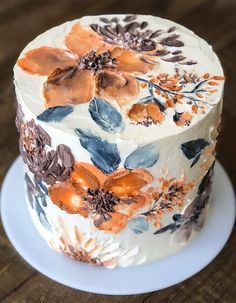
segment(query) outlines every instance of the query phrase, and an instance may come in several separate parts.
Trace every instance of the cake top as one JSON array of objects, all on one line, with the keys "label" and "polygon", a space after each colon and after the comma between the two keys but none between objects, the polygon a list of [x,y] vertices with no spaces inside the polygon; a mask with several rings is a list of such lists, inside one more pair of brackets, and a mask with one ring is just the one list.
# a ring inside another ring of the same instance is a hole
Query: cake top
[{"label": "cake top", "polygon": [[206,116],[222,98],[224,78],[220,62],[210,46],[191,31],[173,22],[157,17],[142,15],[106,15],[102,16],[89,16],[62,24],[47,31],[35,38],[22,52],[14,68],[16,90],[19,103],[35,115],[39,121],[44,121],[49,125],[73,133],[77,128],[89,130],[105,139],[114,140],[125,140],[139,143],[151,142],[157,139],[173,135],[182,132],[191,127]]}]

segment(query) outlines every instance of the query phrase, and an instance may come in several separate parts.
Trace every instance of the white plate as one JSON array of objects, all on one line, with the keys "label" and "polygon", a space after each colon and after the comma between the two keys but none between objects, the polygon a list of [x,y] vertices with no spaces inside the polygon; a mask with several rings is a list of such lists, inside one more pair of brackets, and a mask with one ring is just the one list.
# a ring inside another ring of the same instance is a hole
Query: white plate
[{"label": "white plate", "polygon": [[216,163],[214,180],[213,181],[213,206],[208,220],[202,230],[196,238],[180,252],[164,259],[144,265],[122,269],[108,269],[101,267],[96,267],[75,261],[56,252],[50,249],[46,243],[38,234],[32,222],[24,200],[22,163],[19,157],[12,165],[7,174],[2,187],[1,204],[1,212],[3,225],[7,235],[13,245],[21,256],[31,265],[40,272],[50,278],[62,284],[78,289],[94,293],[124,295],[150,292],[168,287],[178,283],[190,277],[198,272],[211,262],[221,250],[228,239],[233,227],[235,216],[235,201],[233,189],[228,177],[220,164]]}]

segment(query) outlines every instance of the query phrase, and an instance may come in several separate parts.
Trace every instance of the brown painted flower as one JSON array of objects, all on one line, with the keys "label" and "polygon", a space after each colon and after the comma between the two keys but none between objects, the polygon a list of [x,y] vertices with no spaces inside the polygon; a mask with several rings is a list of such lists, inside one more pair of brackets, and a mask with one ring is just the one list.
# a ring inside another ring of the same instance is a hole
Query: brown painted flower
[{"label": "brown painted flower", "polygon": [[151,200],[151,195],[141,189],[152,181],[152,177],[145,169],[133,169],[135,170],[120,169],[108,176],[105,175],[93,165],[84,163],[74,163],[73,171],[68,179],[62,183],[57,183],[49,188],[49,195],[52,201],[58,206],[69,213],[77,213],[85,217],[91,217],[97,229],[113,233],[117,233],[124,229],[130,217],[138,212],[142,209],[150,206]]},{"label": "brown painted flower", "polygon": [[49,77],[44,85],[45,106],[50,107],[68,104],[77,104],[89,102],[95,96],[99,96],[107,100],[115,100],[120,104],[126,103],[137,96],[139,92],[139,84],[133,75],[144,74],[154,67],[155,62],[148,57],[148,55],[123,48],[118,45],[110,44],[104,41],[103,37],[96,33],[90,28],[83,27],[79,23],[74,25],[69,33],[65,38],[65,45],[69,50],[49,47],[42,47],[28,51],[25,56],[18,60],[18,65],[23,69],[29,73]]},{"label": "brown painted flower", "polygon": [[57,181],[63,181],[68,178],[72,170],[74,158],[69,147],[63,144],[58,145],[56,150],[52,150],[51,145],[51,139],[49,135],[41,126],[36,124],[34,120],[27,121],[23,121],[24,115],[19,104],[18,106],[16,118],[16,125],[20,135],[19,144],[20,152],[24,162],[27,164],[29,169],[37,178],[42,180],[48,184],[53,184]]}]

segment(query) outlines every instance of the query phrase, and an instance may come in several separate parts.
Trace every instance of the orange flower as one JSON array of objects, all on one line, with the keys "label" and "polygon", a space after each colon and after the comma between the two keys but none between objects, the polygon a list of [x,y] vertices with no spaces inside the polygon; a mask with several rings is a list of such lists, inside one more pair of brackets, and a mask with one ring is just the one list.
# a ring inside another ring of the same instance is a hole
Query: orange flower
[{"label": "orange flower", "polygon": [[128,117],[133,121],[138,124],[142,124],[143,125],[148,126],[152,124],[162,123],[164,121],[165,117],[163,113],[155,102],[150,102],[147,104],[141,104],[137,103],[132,106],[128,113]]},{"label": "orange flower", "polygon": [[127,223],[129,218],[138,213],[139,211],[150,207],[151,201],[151,195],[141,189],[148,184],[152,182],[152,177],[145,169],[133,169],[135,170],[120,169],[108,176],[105,175],[92,164],[80,163],[74,163],[74,169],[69,179],[61,183],[57,183],[49,187],[49,195],[53,203],[54,203],[62,209],[69,213],[76,213],[85,217],[89,217],[93,219],[94,224],[97,229],[113,233],[117,233],[124,229]]},{"label": "orange flower", "polygon": [[155,227],[159,228],[161,225],[161,219],[165,213],[172,212],[175,207],[183,207],[187,195],[190,189],[194,188],[194,182],[190,182],[186,183],[185,180],[186,179],[183,174],[179,179],[173,178],[168,179],[164,177],[160,177],[159,181],[159,185],[155,190],[151,189],[150,192],[155,200],[153,207],[148,211],[145,214],[148,220],[152,221]]},{"label": "orange flower", "polygon": [[139,92],[139,85],[134,76],[140,74],[144,74],[154,67],[155,62],[148,59],[148,55],[123,48],[119,46],[110,44],[104,41],[102,37],[90,28],[85,28],[78,23],[74,25],[69,33],[65,38],[65,45],[69,50],[43,46],[39,48],[28,51],[23,58],[18,60],[18,65],[23,69],[29,73],[43,76],[49,76],[44,86],[45,107],[51,107],[61,105],[86,103],[93,99],[94,96],[99,96],[108,100],[115,100],[120,104],[126,103],[137,96]]}]

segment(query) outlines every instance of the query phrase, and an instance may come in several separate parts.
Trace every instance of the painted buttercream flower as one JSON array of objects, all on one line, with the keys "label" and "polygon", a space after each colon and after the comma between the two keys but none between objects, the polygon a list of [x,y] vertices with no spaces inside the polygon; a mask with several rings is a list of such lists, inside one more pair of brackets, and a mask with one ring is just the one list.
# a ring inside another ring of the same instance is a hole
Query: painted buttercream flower
[{"label": "painted buttercream flower", "polygon": [[54,232],[50,234],[49,245],[54,249],[78,261],[85,262],[92,265],[100,266],[104,266],[109,268],[113,268],[117,266],[125,267],[126,266],[133,263],[139,252],[137,245],[128,249],[123,249],[117,242],[109,240],[107,241],[100,241],[96,238],[92,236],[88,233],[84,233],[78,226],[74,226],[73,230],[68,230],[68,227],[61,217],[58,217],[53,223]]},{"label": "painted buttercream flower", "polygon": [[43,46],[29,51],[22,58],[18,60],[18,65],[26,71],[32,74],[44,76],[48,76],[47,80],[44,85],[45,107],[51,107],[68,104],[79,104],[88,102],[94,98],[94,96],[99,96],[107,100],[115,100],[120,104],[126,103],[137,96],[139,92],[139,85],[135,75],[144,74],[153,68],[155,61],[151,60],[149,56],[143,52],[136,52],[133,50],[122,47],[119,43],[115,44],[108,43],[104,38],[89,27],[84,27],[78,23],[73,26],[71,30],[65,38],[65,45],[68,49],[63,49]]},{"label": "painted buttercream flower", "polygon": [[47,132],[39,125],[38,126],[32,118],[29,122],[24,120],[24,115],[22,111],[20,106],[18,105],[17,113],[16,118],[16,124],[19,134],[20,134],[19,145],[20,152],[24,162],[28,165],[29,170],[39,179],[41,179],[48,184],[52,184],[58,181],[63,181],[67,179],[72,171],[72,167],[74,162],[74,158],[69,147],[63,144],[57,146],[56,150],[51,149],[51,138]]},{"label": "painted buttercream flower", "polygon": [[57,183],[49,187],[49,195],[52,201],[62,209],[69,213],[77,213],[83,216],[92,218],[94,224],[97,229],[113,233],[117,233],[124,229],[130,217],[136,214],[140,211],[149,207],[151,202],[151,195],[146,192],[142,188],[152,182],[152,177],[145,169],[133,169],[135,170],[120,169],[107,176],[93,165],[82,163],[75,163],[70,178],[61,183]]},{"label": "painted buttercream flower", "polygon": [[152,194],[155,201],[152,208],[147,211],[144,215],[146,216],[148,220],[152,221],[155,227],[160,227],[162,218],[165,213],[171,212],[177,207],[182,207],[186,201],[186,197],[190,189],[194,188],[194,182],[190,182],[186,183],[185,177],[183,174],[179,179],[173,178],[167,179],[169,178],[160,177],[159,181],[159,185],[156,190],[154,190]]}]

